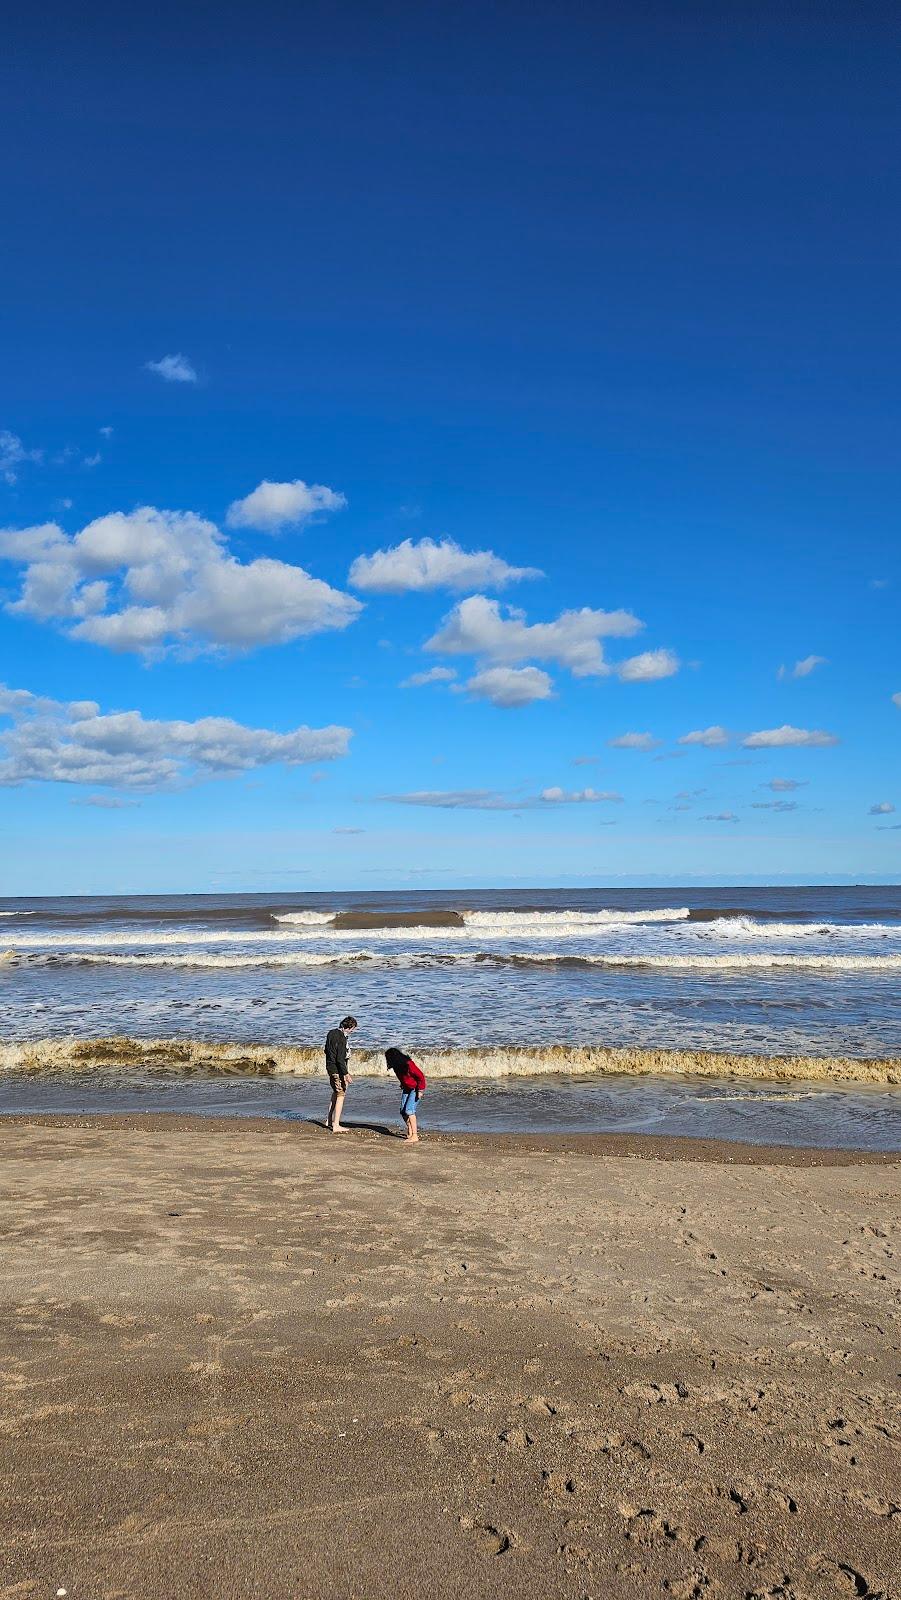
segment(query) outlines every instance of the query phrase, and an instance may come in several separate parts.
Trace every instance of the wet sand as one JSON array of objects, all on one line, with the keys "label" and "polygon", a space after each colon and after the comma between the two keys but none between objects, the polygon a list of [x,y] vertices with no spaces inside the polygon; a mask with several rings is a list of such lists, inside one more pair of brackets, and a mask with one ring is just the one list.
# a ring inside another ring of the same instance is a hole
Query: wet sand
[{"label": "wet sand", "polygon": [[443,1136],[409,1150],[375,1125],[337,1139],[304,1124],[163,1117],[17,1118],[0,1122],[0,1383],[0,1597],[7,1600],[209,1597],[552,1596],[826,1600],[837,1595],[898,1597],[901,1515],[891,1469],[897,1460],[898,1158],[836,1151],[777,1150],[638,1136]]}]

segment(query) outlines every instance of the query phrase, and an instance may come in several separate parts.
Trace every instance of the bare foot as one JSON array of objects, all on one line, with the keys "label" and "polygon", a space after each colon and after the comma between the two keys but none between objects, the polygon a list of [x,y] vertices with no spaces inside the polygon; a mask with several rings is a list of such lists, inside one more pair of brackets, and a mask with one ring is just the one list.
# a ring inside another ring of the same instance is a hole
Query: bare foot
[{"label": "bare foot", "polygon": [[336,1125],[331,1125],[330,1131],[335,1134],[339,1134],[348,1131],[343,1125],[338,1124]]},{"label": "bare foot", "polygon": [[409,1143],[416,1143],[420,1142],[419,1136],[410,1136],[408,1135],[404,1137],[402,1142]]}]

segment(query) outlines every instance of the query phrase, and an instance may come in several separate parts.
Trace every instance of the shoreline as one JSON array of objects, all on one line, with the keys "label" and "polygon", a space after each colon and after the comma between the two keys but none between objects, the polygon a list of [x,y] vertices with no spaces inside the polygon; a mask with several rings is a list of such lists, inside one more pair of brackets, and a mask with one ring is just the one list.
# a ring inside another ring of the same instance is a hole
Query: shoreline
[{"label": "shoreline", "polygon": [[[601,1079],[606,1076],[752,1079],[767,1082],[896,1087],[901,1085],[901,1057],[887,1055],[870,1057],[792,1055],[625,1047],[551,1045],[529,1047],[500,1045],[482,1047],[416,1048],[415,1052],[429,1078],[470,1080],[534,1077],[563,1072]],[[210,1075],[311,1078],[322,1073],[322,1046],[298,1046],[186,1037],[49,1037],[0,1043],[0,1072],[33,1075],[123,1068],[148,1069],[157,1074],[206,1073]],[[352,1055],[354,1076],[381,1078],[384,1074],[383,1052],[358,1049]]]},{"label": "shoreline", "polygon": [[[560,1157],[567,1155],[596,1159],[631,1159],[715,1165],[800,1167],[901,1166],[901,1151],[864,1150],[852,1147],[820,1147],[761,1144],[675,1134],[604,1133],[427,1132],[423,1135],[419,1151],[406,1153],[419,1163],[428,1148],[508,1156],[545,1154]],[[0,1129],[8,1125],[54,1129],[100,1129],[111,1132],[157,1131],[178,1135],[204,1133],[216,1138],[243,1139],[253,1133],[272,1137],[286,1134],[304,1146],[313,1142],[335,1146],[322,1124],[312,1120],[234,1115],[213,1117],[200,1112],[91,1112],[0,1112]],[[403,1143],[401,1132],[367,1123],[355,1124],[352,1116],[344,1122],[351,1139],[341,1142],[343,1149],[362,1148]]]}]

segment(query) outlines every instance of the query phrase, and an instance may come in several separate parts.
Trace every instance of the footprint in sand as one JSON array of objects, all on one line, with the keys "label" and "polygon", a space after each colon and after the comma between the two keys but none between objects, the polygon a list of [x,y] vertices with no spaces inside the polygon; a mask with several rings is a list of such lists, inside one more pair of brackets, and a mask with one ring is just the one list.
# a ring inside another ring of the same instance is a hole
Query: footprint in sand
[{"label": "footprint in sand", "polygon": [[497,1557],[506,1554],[512,1549],[514,1535],[467,1515],[463,1515],[458,1519],[462,1531],[470,1535],[477,1548],[487,1556]]},{"label": "footprint in sand", "polygon": [[515,1448],[528,1448],[533,1446],[535,1442],[534,1437],[523,1428],[515,1426],[501,1430],[498,1436],[499,1440],[507,1446]]}]

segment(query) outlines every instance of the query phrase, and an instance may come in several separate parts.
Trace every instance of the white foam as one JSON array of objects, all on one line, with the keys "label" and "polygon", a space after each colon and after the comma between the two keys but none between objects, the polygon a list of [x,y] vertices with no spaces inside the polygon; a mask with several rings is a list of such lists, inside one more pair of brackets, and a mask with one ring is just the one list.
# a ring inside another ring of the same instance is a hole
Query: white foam
[{"label": "white foam", "polygon": [[901,926],[881,923],[865,924],[844,924],[817,922],[797,922],[789,923],[765,920],[758,921],[751,917],[741,916],[692,925],[692,931],[707,937],[728,939],[789,940],[819,936],[830,939],[862,937],[901,938]]},{"label": "white foam", "polygon": [[287,913],[272,913],[271,917],[274,922],[281,924],[317,927],[326,927],[333,921],[335,913],[306,910]]},{"label": "white foam", "polygon": [[593,929],[679,921],[690,917],[689,907],[679,907],[629,911],[612,908],[593,911],[566,910],[558,911],[464,911],[462,915],[467,928],[513,935],[529,933],[564,933],[568,935],[577,928],[582,935]]},{"label": "white foam", "polygon": [[567,954],[529,949],[515,953],[418,951],[390,953],[364,949],[317,952],[309,950],[284,951],[275,948],[268,953],[198,951],[190,955],[161,950],[157,953],[86,950],[39,954],[13,948],[4,952],[2,957],[8,964],[73,965],[108,965],[130,967],[230,968],[235,969],[330,966],[372,961],[382,968],[405,969],[477,964],[551,965],[561,961],[611,969],[634,968],[667,971],[761,970],[782,968],[795,970],[901,972],[901,954],[871,955],[733,951],[707,954]]}]

